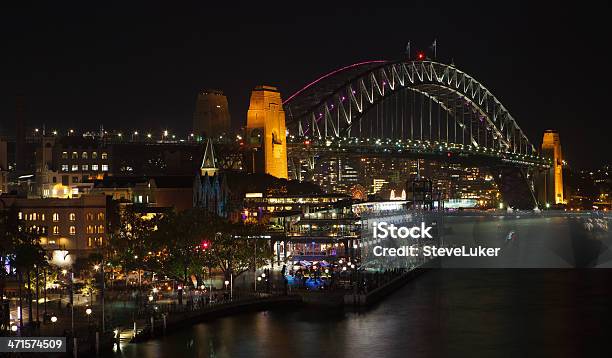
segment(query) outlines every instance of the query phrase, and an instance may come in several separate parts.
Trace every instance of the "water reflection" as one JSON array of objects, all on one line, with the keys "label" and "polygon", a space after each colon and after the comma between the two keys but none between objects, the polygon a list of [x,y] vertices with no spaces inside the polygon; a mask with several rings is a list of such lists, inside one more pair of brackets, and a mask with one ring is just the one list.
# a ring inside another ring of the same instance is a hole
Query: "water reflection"
[{"label": "water reflection", "polygon": [[128,345],[122,353],[122,357],[209,357],[212,348],[218,357],[438,357],[447,356],[468,357],[481,356],[500,357],[535,356],[577,357],[595,352],[607,345],[606,331],[612,322],[609,302],[612,292],[612,272],[608,270],[546,269],[440,269],[428,273],[405,287],[379,305],[364,313],[354,313],[325,309],[287,309],[247,314],[215,320],[183,329],[161,339],[145,343]]}]

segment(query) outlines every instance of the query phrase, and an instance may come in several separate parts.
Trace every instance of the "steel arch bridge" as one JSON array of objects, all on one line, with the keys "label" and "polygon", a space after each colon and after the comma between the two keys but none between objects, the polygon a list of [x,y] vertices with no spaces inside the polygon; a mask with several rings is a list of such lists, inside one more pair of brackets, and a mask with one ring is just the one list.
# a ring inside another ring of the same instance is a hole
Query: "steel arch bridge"
[{"label": "steel arch bridge", "polygon": [[[473,77],[451,65],[429,60],[412,60],[392,61],[377,60],[357,63],[331,72],[308,84],[283,102],[287,120],[289,156],[303,157],[314,151],[319,154],[339,151],[360,154],[373,154],[401,156],[457,156],[471,159],[489,166],[496,166],[502,173],[512,173],[520,182],[530,176],[525,169],[550,167],[549,160],[539,156],[536,148],[527,137],[507,108],[483,85]],[[524,190],[523,196],[530,196],[529,200],[523,198],[523,203],[514,206],[534,207],[533,182],[527,186],[530,195]],[[516,190],[514,183],[508,190]],[[308,150],[304,150],[305,142]]]}]

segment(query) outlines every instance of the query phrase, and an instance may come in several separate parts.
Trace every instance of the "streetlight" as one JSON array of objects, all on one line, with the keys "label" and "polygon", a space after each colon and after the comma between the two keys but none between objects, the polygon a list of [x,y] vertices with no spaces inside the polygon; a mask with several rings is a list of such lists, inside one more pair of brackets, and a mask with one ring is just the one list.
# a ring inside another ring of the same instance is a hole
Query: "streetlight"
[{"label": "streetlight", "polygon": [[50,319],[52,323],[56,323],[58,319],[57,316],[53,315]]},{"label": "streetlight", "polygon": [[88,307],[85,311],[86,315],[87,313],[88,321],[88,326],[90,323],[90,317],[92,313],[92,309]]},{"label": "streetlight", "polygon": [[100,267],[97,263],[95,266],[94,264],[94,270],[97,271],[98,271]]}]

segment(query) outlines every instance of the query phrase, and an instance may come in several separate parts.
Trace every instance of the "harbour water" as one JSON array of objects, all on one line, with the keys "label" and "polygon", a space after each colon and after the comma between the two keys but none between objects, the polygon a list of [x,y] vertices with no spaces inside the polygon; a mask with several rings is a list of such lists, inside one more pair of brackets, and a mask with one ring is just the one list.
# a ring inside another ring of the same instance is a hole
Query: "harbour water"
[{"label": "harbour water", "polygon": [[295,307],[226,317],[186,327],[159,339],[125,346],[119,357],[210,357],[213,352],[218,357],[385,357],[504,357],[537,356],[574,357],[608,354],[609,329],[612,325],[612,272],[609,268],[612,255],[608,248],[612,243],[610,233],[602,222],[588,216],[558,216],[506,217],[478,216],[445,218],[446,231],[444,240],[452,245],[462,244],[505,245],[510,231],[514,232],[513,243],[505,246],[501,257],[484,259],[456,258],[442,260],[442,267],[424,274],[367,311],[355,312],[333,309]]}]

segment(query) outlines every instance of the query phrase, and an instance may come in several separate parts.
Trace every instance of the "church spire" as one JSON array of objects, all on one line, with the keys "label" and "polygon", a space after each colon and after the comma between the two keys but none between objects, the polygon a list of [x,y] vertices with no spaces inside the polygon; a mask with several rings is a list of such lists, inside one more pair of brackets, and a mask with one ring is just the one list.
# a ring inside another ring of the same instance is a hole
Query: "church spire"
[{"label": "church spire", "polygon": [[206,145],[202,162],[200,170],[203,177],[206,173],[208,176],[212,176],[218,171],[216,158],[214,153],[214,149],[212,141],[209,137],[206,142]]}]

